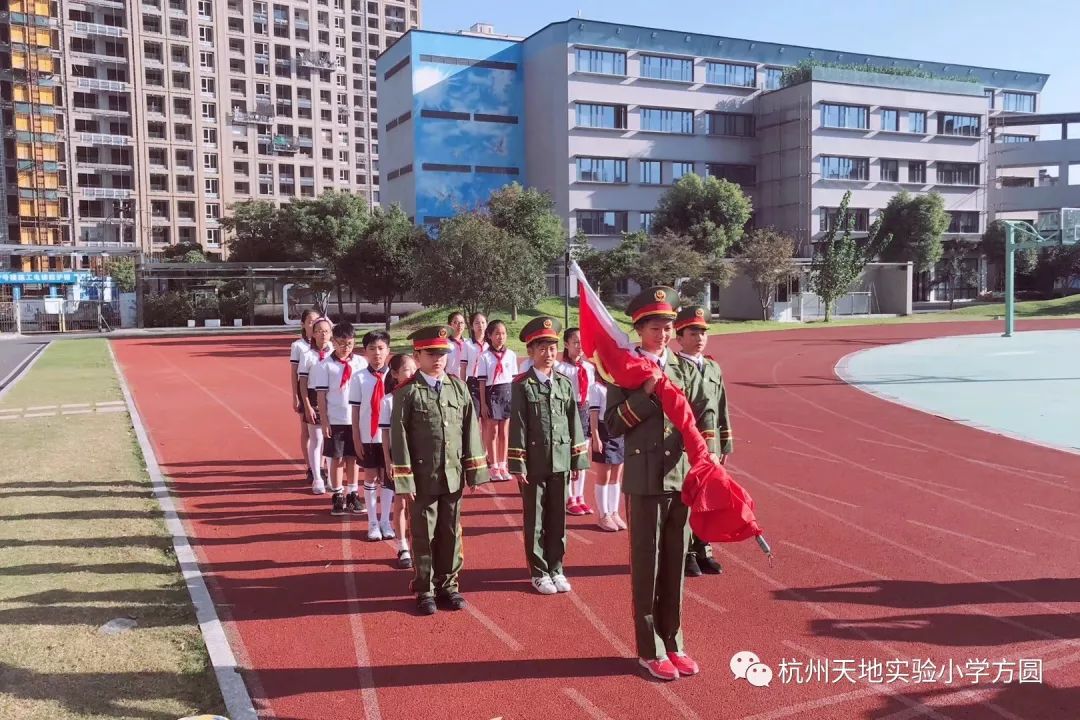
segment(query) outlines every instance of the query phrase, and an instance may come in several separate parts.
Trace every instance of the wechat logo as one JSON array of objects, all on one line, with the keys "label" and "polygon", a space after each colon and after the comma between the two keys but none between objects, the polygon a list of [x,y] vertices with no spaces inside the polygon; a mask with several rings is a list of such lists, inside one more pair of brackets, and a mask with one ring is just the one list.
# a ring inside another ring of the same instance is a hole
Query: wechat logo
[{"label": "wechat logo", "polygon": [[730,661],[729,666],[736,679],[744,679],[751,685],[755,687],[769,687],[774,675],[771,667],[761,662],[757,654],[749,651],[741,651],[734,654]]}]

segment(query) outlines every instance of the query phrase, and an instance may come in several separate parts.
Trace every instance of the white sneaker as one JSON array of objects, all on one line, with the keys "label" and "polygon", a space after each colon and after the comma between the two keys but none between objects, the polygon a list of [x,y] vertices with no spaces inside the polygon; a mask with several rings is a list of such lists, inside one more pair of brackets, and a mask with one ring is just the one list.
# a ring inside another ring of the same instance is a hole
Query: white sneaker
[{"label": "white sneaker", "polygon": [[390,523],[386,522],[380,524],[380,530],[382,539],[386,540],[395,539],[396,535]]},{"label": "white sneaker", "polygon": [[321,495],[326,493],[326,488],[324,482],[321,478],[316,478],[318,479],[313,480],[311,488],[313,494],[317,495]]},{"label": "white sneaker", "polygon": [[547,595],[556,594],[558,591],[553,583],[551,578],[547,576],[543,576],[539,577],[535,577],[531,580],[534,587],[540,594]]},{"label": "white sneaker", "polygon": [[561,574],[558,574],[551,577],[551,581],[557,592],[564,593],[572,591],[571,585],[565,576]]},{"label": "white sneaker", "polygon": [[367,534],[367,539],[370,541],[379,541],[383,539],[380,527],[376,524],[370,524]]}]

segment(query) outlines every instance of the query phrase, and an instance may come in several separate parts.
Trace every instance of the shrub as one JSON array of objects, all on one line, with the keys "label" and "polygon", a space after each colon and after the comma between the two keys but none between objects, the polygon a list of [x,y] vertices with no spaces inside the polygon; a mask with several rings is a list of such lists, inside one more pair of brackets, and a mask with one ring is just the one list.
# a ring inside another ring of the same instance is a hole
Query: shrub
[{"label": "shrub", "polygon": [[178,327],[186,325],[188,319],[193,318],[193,309],[189,297],[184,293],[172,291],[157,295],[149,295],[144,298],[144,324],[148,327]]}]

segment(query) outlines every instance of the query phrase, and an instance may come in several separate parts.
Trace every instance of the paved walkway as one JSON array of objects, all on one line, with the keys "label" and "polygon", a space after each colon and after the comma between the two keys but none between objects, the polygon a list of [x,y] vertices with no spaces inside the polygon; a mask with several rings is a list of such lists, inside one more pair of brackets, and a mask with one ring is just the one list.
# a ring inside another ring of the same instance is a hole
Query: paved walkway
[{"label": "paved walkway", "polygon": [[863,350],[841,360],[836,372],[851,384],[880,397],[982,429],[1075,452],[1080,452],[1080,330],[1018,332],[1010,339],[997,334],[936,338]]},{"label": "paved walkway", "polygon": [[34,337],[15,336],[0,340],[0,394],[7,387],[30,356],[49,342],[45,339]]}]

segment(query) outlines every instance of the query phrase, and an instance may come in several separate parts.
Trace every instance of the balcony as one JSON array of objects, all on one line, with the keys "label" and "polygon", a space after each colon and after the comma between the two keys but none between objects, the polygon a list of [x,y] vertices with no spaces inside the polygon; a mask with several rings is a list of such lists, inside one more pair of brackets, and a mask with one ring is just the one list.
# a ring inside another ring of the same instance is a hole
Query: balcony
[{"label": "balcony", "polygon": [[255,125],[264,125],[271,124],[273,120],[273,115],[267,107],[265,110],[257,111],[247,111],[235,108],[232,112],[232,120],[234,124]]},{"label": "balcony", "polygon": [[130,83],[118,81],[94,78],[78,77],[73,80],[76,87],[109,92],[128,92],[131,88]]},{"label": "balcony", "polygon": [[119,27],[96,23],[77,21],[72,23],[70,32],[77,36],[95,36],[119,38],[128,36],[128,32],[126,28]]},{"label": "balcony", "polygon": [[130,199],[134,197],[134,191],[129,189],[91,187],[84,187],[80,189],[80,194],[84,197],[96,199]]},{"label": "balcony", "polygon": [[272,139],[272,147],[275,152],[283,154],[289,154],[294,153],[299,149],[300,145],[298,138],[293,136],[279,135],[275,135]]},{"label": "balcony", "polygon": [[301,51],[297,53],[297,61],[300,66],[310,68],[321,70],[333,70],[337,68],[337,64],[332,58],[308,52]]},{"label": "balcony", "polygon": [[124,135],[101,133],[78,133],[76,136],[80,143],[98,146],[129,146],[133,142],[130,136]]}]

